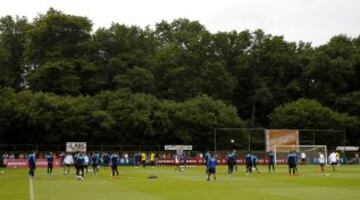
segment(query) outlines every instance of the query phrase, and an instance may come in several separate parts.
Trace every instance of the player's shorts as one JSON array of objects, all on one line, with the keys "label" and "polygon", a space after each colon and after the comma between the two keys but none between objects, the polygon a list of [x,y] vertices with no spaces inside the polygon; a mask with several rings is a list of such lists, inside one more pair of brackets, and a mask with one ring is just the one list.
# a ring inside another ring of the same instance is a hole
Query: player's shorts
[{"label": "player's shorts", "polygon": [[48,168],[53,168],[53,164],[48,164]]},{"label": "player's shorts", "polygon": [[325,164],[324,163],[320,163],[320,165],[322,168]]},{"label": "player's shorts", "polygon": [[117,167],[117,165],[112,165],[111,169],[112,167],[112,170],[117,170],[118,165]]},{"label": "player's shorts", "polygon": [[215,174],[216,172],[216,168],[208,168],[208,173],[211,174]]},{"label": "player's shorts", "polygon": [[337,162],[332,162],[331,165],[337,165]]},{"label": "player's shorts", "polygon": [[302,158],[301,161],[304,162],[307,160],[304,158]]},{"label": "player's shorts", "polygon": [[295,168],[296,166],[296,164],[292,163],[290,163],[288,164],[289,168]]}]

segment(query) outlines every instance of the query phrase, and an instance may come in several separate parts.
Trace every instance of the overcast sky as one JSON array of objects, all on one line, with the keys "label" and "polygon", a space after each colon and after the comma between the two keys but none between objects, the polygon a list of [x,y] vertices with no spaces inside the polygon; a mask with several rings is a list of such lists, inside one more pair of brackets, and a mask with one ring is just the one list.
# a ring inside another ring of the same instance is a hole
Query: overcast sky
[{"label": "overcast sky", "polygon": [[177,18],[187,18],[191,20],[198,20],[208,28],[211,32],[237,30],[241,31],[246,29],[253,30],[260,28],[267,33],[282,35],[289,41],[301,41],[311,42],[315,45],[325,44],[332,36],[339,34],[346,34],[350,36],[356,36],[360,35],[360,0],[0,0],[0,16],[11,15],[27,16],[31,20],[40,13],[44,13],[51,7],[69,14],[87,16],[94,24],[94,29],[101,27],[109,27],[113,21],[130,25],[137,25],[143,27],[147,25],[153,26],[156,23],[164,19],[170,21]]}]

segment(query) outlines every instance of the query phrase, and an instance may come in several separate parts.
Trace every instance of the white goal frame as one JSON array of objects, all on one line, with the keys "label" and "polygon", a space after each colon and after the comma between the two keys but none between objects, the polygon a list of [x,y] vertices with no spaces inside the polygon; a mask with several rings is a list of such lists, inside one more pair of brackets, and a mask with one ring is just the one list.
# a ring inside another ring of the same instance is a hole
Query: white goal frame
[{"label": "white goal frame", "polygon": [[297,149],[297,150],[302,147],[311,147],[309,148],[313,147],[315,149],[320,148],[324,148],[324,150],[325,164],[328,165],[328,161],[327,146],[325,145],[275,145],[274,148],[274,154],[275,166],[277,163],[277,148],[279,147],[290,148]]}]

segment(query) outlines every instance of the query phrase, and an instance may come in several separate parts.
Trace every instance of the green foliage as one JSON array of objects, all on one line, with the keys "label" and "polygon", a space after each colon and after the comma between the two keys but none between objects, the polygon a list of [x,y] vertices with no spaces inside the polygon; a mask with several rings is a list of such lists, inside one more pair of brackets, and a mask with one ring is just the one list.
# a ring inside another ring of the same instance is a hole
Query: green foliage
[{"label": "green foliage", "polygon": [[113,80],[114,80],[118,88],[127,88],[136,93],[136,92],[153,93],[154,91],[154,82],[155,82],[153,74],[148,70],[145,68],[133,67],[135,68],[130,69],[129,68],[125,74],[115,76]]},{"label": "green foliage", "polygon": [[357,122],[355,117],[352,117],[347,114],[334,111],[327,107],[322,106],[320,103],[314,100],[304,99],[300,99],[296,101],[288,103],[275,109],[274,112],[269,115],[271,122],[271,127],[278,128],[292,128],[299,129],[297,128],[312,129],[337,129],[354,128]]},{"label": "green foliage", "polygon": [[59,58],[70,58],[83,57],[85,52],[87,51],[87,44],[91,37],[90,33],[92,26],[91,22],[85,17],[83,17],[68,15],[54,9],[50,9],[45,15],[41,15],[34,20],[32,29],[28,32],[29,42],[27,48],[27,54],[28,62],[36,67],[45,63],[48,59]]},{"label": "green foliage", "polygon": [[28,76],[30,88],[36,91],[52,92],[58,94],[93,94],[100,89],[104,83],[97,75],[98,68],[88,60],[90,48],[91,37],[90,33],[92,25],[88,18],[82,17],[67,15],[55,10],[51,9],[45,15],[41,15],[33,22],[33,27],[29,32],[29,40],[26,53],[28,64],[33,67]]},{"label": "green foliage", "polygon": [[350,113],[348,114],[353,115],[360,116],[360,91],[356,91],[347,94],[343,96],[339,96],[336,100],[335,104],[335,108],[340,111],[343,112]]},{"label": "green foliage", "polygon": [[23,88],[23,74],[26,69],[24,61],[24,53],[25,49],[26,35],[31,26],[25,17],[22,18],[18,17],[14,18],[10,16],[0,18],[0,86],[11,87],[18,89]]},{"label": "green foliage", "polygon": [[[155,141],[155,137],[161,142],[168,139],[179,143],[192,141],[198,143],[205,141],[214,127],[243,126],[239,118],[244,119],[248,127],[257,127],[280,126],[284,128],[345,128],[353,135],[354,141],[359,141],[359,131],[360,51],[360,37],[352,38],[345,35],[334,36],[328,43],[318,47],[312,47],[310,43],[302,42],[296,43],[285,41],[283,36],[270,35],[260,30],[239,32],[235,31],[211,33],[199,22],[186,19],[176,19],[171,22],[161,21],[153,29],[149,27],[143,28],[114,23],[108,28],[100,28],[92,33],[92,22],[86,17],[69,15],[50,8],[48,12],[40,15],[29,23],[25,17],[14,17],[7,16],[0,19],[0,88],[9,87],[17,91],[2,88],[0,112],[0,132],[7,135],[4,141],[15,141],[7,136],[11,133],[24,140],[26,133],[34,134],[33,141],[52,141],[88,137],[97,142],[106,141],[136,143]],[[291,117],[283,105],[296,107],[297,117]],[[315,100],[311,103],[304,100],[296,101],[302,98]]]},{"label": "green foliage", "polygon": [[230,73],[226,71],[226,67],[222,61],[216,58],[217,51],[212,47],[213,43],[211,35],[198,21],[193,22],[186,19],[178,19],[170,23],[163,21],[156,25],[156,36],[162,45],[157,52],[155,52],[152,65],[156,82],[157,95],[164,98],[173,99],[185,99],[194,97],[200,94],[206,94],[215,98],[222,99],[231,99],[235,85],[235,79]]},{"label": "green foliage", "polygon": [[[241,126],[241,121],[236,112],[235,108],[206,96],[202,96],[183,102],[177,102],[165,100],[160,100],[151,95],[143,94],[133,94],[125,90],[120,90],[116,92],[106,92],[100,93],[93,97],[87,96],[58,96],[48,93],[25,91],[17,93],[10,89],[1,89],[0,94],[0,137],[2,141],[26,143],[31,142],[64,142],[70,140],[85,140],[91,143],[102,143],[100,142],[131,144],[156,144],[174,142],[199,142],[201,138],[207,138],[214,127]],[[204,139],[203,144],[207,144]]]},{"label": "green foliage", "polygon": [[[152,81],[152,74],[148,65],[150,57],[154,52],[157,45],[157,41],[154,37],[153,32],[147,28],[144,30],[138,27],[134,26],[129,27],[127,26],[114,23],[109,29],[103,28],[98,29],[93,36],[93,46],[91,56],[91,61],[99,67],[106,89],[130,88],[136,91],[148,92],[153,89],[152,83],[147,83]],[[136,82],[133,80],[132,75],[136,76]],[[136,83],[138,80],[142,84]],[[145,84],[149,84],[149,86],[143,85]],[[143,77],[145,81],[141,80]]]}]

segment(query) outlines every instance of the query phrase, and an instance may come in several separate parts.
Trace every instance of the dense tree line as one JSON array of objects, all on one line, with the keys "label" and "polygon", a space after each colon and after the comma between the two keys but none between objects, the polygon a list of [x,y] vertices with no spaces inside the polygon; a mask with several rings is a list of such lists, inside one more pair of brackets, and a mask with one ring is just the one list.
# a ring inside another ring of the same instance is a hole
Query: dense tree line
[{"label": "dense tree line", "polygon": [[212,142],[212,135],[213,127],[224,126],[242,126],[242,122],[238,116],[235,107],[203,95],[180,102],[169,100],[162,100],[147,94],[134,94],[125,90],[101,92],[93,96],[60,96],[49,93],[25,91],[17,92],[11,89],[1,89],[0,94],[0,140],[12,143],[36,143],[40,141],[44,143],[59,143],[76,140],[100,144],[126,144],[137,145],[144,144],[151,145],[166,144],[170,142],[177,143],[196,143],[198,147],[206,148],[206,144]]},{"label": "dense tree line", "polygon": [[168,141],[200,143],[206,140],[214,127],[250,127],[347,129],[352,143],[359,143],[360,119],[360,37],[352,38],[345,35],[334,36],[328,43],[314,48],[310,43],[285,41],[283,37],[267,34],[260,30],[210,33],[200,22],[183,19],[178,19],[171,22],[161,21],[152,28],[143,28],[114,23],[108,28],[92,29],[92,23],[87,17],[68,15],[51,8],[46,14],[40,15],[32,21],[24,17],[14,17],[8,16],[0,18],[0,86],[2,87],[0,95],[0,138],[2,142],[13,143],[38,143],[62,141],[87,138],[89,142],[104,142],[134,143],[138,142],[159,143]]}]

